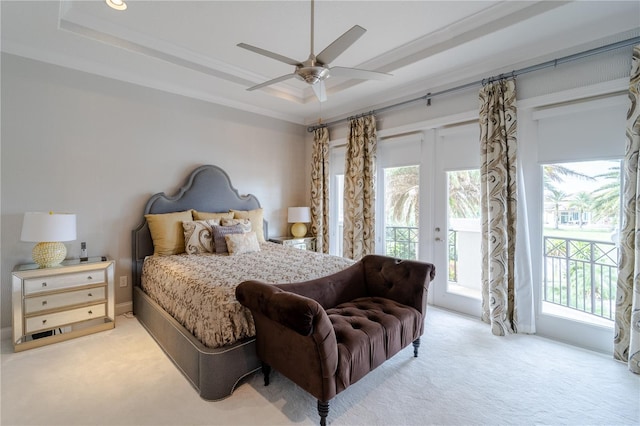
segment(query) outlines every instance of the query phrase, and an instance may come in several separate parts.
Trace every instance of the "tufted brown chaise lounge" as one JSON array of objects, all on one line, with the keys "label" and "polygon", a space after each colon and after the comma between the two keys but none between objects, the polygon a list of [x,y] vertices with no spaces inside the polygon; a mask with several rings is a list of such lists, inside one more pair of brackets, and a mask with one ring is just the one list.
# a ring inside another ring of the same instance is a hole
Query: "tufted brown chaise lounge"
[{"label": "tufted brown chaise lounge", "polygon": [[414,357],[418,354],[419,339],[423,332],[428,287],[435,274],[434,266],[428,263],[395,259],[383,256],[369,255],[342,271],[326,277],[298,283],[271,285],[256,281],[245,281],[236,288],[237,299],[252,312],[256,328],[256,349],[263,366],[265,385],[269,385],[269,375],[271,366],[317,399],[321,425],[325,425],[331,399],[411,343],[414,347]]}]

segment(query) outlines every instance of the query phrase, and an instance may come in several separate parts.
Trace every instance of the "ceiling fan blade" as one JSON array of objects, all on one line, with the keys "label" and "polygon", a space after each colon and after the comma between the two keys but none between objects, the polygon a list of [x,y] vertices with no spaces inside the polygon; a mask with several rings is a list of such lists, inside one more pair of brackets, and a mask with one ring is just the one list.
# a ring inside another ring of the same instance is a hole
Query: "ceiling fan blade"
[{"label": "ceiling fan blade", "polygon": [[299,66],[300,62],[282,55],[273,52],[257,47],[243,43],[239,43],[237,46],[251,51],[271,58],[287,64],[295,66]]},{"label": "ceiling fan blade", "polygon": [[312,84],[312,88],[317,98],[318,98],[319,102],[324,102],[327,100],[326,91],[324,80],[322,80],[317,83],[313,85]]},{"label": "ceiling fan blade", "polygon": [[391,74],[367,70],[353,68],[341,67],[331,67],[330,72],[332,77],[339,77],[348,78],[370,80],[368,79],[381,80],[385,80],[392,76]]},{"label": "ceiling fan blade", "polygon": [[296,75],[297,74],[293,73],[291,74],[287,74],[265,82],[248,88],[249,89],[246,90],[251,91],[277,83],[283,81],[287,80],[296,76]]},{"label": "ceiling fan blade", "polygon": [[315,57],[317,61],[325,65],[330,63],[346,50],[349,47],[367,31],[359,25],[355,25],[328,46]]}]

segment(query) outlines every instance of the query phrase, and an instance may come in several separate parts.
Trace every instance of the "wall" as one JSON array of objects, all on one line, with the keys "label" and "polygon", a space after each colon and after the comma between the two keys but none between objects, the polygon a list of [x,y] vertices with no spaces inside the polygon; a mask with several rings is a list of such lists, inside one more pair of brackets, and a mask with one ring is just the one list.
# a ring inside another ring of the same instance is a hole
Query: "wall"
[{"label": "wall", "polygon": [[[2,54],[1,199],[1,327],[11,326],[11,271],[16,264],[30,263],[33,244],[19,241],[23,214],[27,211],[50,211],[77,213],[77,240],[67,244],[68,257],[79,258],[81,241],[87,241],[89,256],[109,255],[116,260],[116,277],[127,275],[131,283],[131,230],[140,223],[144,204],[150,195],[159,192],[174,194],[185,181],[191,170],[202,164],[215,164],[226,170],[239,194],[254,193],[263,205],[271,236],[286,234],[286,206],[303,204],[308,198],[304,168],[291,167],[305,159],[305,127],[236,110],[14,56]],[[131,285],[125,288],[116,287],[116,303],[125,309],[131,298]]]}]

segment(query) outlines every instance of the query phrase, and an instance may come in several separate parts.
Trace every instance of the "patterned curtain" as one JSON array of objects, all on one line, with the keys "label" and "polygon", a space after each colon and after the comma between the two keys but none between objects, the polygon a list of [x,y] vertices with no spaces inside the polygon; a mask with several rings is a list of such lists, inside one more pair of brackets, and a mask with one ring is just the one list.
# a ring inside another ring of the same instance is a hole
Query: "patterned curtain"
[{"label": "patterned curtain", "polygon": [[311,188],[311,225],[312,235],[316,235],[316,252],[329,253],[329,133],[328,128],[323,127],[314,130],[314,141],[312,157]]},{"label": "patterned curtain", "polygon": [[490,324],[493,335],[501,335],[517,332],[517,319],[515,301],[515,251],[517,207],[516,198],[517,187],[516,178],[516,109],[515,80],[491,82],[481,89],[479,95],[480,105],[481,181],[482,261],[482,320]]},{"label": "patterned curtain", "polygon": [[640,225],[640,177],[639,162],[640,140],[640,44],[633,48],[632,66],[630,80],[629,95],[631,103],[627,117],[627,127],[626,131],[627,141],[623,172],[624,176],[623,208],[620,244],[619,269],[617,288],[615,320],[614,358],[626,362],[630,370],[636,374],[640,374]]},{"label": "patterned curtain", "polygon": [[344,201],[343,256],[357,261],[366,255],[375,253],[374,229],[375,223],[374,211],[375,207],[375,163],[377,142],[376,127],[376,121],[374,115],[351,119],[346,151],[346,157],[344,183]]}]

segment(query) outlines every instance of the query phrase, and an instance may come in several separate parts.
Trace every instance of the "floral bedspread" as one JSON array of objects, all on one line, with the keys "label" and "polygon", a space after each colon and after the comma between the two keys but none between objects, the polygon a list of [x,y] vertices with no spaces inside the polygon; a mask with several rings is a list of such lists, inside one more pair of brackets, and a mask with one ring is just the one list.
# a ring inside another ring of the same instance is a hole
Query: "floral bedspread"
[{"label": "floral bedspread", "polygon": [[282,283],[297,282],[329,275],[349,266],[354,262],[344,258],[316,253],[268,242],[260,244],[260,251],[232,256],[220,254],[149,256],[144,261],[141,284],[144,291],[156,302],[206,346],[212,348],[224,346],[256,334],[251,313],[236,300],[235,289],[239,283],[252,279],[260,280],[270,283]]}]

